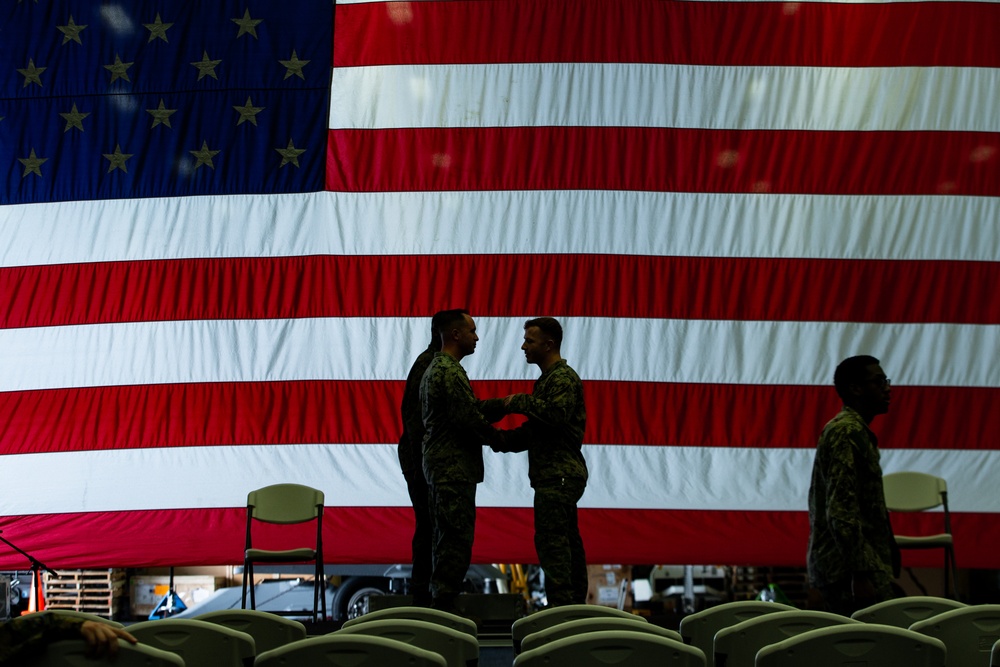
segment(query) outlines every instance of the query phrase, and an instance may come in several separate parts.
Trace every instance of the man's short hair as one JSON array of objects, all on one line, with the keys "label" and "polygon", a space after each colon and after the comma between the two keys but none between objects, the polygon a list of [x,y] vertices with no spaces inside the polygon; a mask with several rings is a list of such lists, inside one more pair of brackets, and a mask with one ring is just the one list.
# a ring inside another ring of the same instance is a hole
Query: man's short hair
[{"label": "man's short hair", "polygon": [[434,313],[431,319],[431,339],[428,347],[433,347],[438,350],[440,350],[442,346],[441,333],[441,322],[446,313],[451,311],[439,311]]},{"label": "man's short hair", "polygon": [[837,366],[834,376],[835,389],[842,400],[846,403],[852,398],[850,387],[855,384],[860,384],[867,380],[867,370],[869,366],[881,363],[878,359],[869,355],[860,355],[846,358]]},{"label": "man's short hair", "polygon": [[528,320],[524,325],[525,330],[531,327],[537,327],[542,333],[551,338],[557,350],[561,345],[563,335],[563,331],[560,323],[555,318],[549,317],[541,317]]},{"label": "man's short hair", "polygon": [[455,328],[465,323],[465,316],[470,314],[467,309],[451,309],[436,313],[434,317],[437,318],[436,327],[438,334],[445,335],[449,333]]}]

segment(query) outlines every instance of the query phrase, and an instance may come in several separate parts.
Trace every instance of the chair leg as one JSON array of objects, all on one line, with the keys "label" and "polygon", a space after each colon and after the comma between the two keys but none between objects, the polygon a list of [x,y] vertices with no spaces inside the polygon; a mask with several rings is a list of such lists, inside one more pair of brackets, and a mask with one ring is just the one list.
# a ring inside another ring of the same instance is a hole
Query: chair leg
[{"label": "chair leg", "polygon": [[251,560],[245,570],[245,572],[248,572],[248,582],[250,597],[250,610],[256,610],[255,599],[255,585],[253,571],[253,564]]},{"label": "chair leg", "polygon": [[246,609],[247,591],[247,563],[245,560],[244,564],[242,580],[242,594],[241,609]]},{"label": "chair leg", "polygon": [[961,601],[958,591],[958,577],[957,568],[954,551],[952,545],[945,548],[945,584],[946,596],[948,591],[949,574],[951,582],[951,589],[953,597],[956,601]]}]

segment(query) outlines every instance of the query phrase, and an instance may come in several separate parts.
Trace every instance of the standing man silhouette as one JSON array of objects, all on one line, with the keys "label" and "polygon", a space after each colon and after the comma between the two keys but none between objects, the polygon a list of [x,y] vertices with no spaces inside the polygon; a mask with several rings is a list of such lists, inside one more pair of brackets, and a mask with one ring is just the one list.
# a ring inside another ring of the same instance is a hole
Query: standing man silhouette
[{"label": "standing man silhouette", "polygon": [[417,356],[408,373],[400,408],[403,426],[397,450],[400,465],[414,512],[415,528],[411,544],[412,554],[412,568],[409,590],[415,606],[430,607],[431,599],[429,586],[432,563],[432,546],[433,526],[428,497],[428,487],[423,470],[422,445],[425,431],[422,418],[422,407],[420,401],[420,382],[435,353],[441,350],[441,336],[438,330],[441,316],[445,311],[439,311],[431,317],[431,338],[427,348]]},{"label": "standing man silhouette", "polygon": [[433,522],[432,570],[431,581],[432,607],[451,612],[457,611],[456,603],[472,558],[476,513],[475,500],[477,485],[484,480],[483,445],[496,445],[500,435],[483,415],[480,402],[475,396],[460,360],[474,352],[479,339],[474,321],[465,309],[442,312],[438,329],[441,339],[441,350],[435,354],[423,377],[420,387],[420,396],[425,433],[423,441],[423,469],[429,489],[430,509]]},{"label": "standing man silhouette", "polygon": [[543,317],[526,321],[524,325],[524,341],[521,347],[529,364],[537,365],[541,371],[531,394],[514,394],[504,399],[493,399],[484,402],[484,410],[492,412],[500,401],[507,413],[526,415],[528,419],[521,427],[503,432],[503,443],[494,451],[528,451],[530,483],[534,490],[535,547],[545,578],[546,599],[549,606],[586,603],[588,576],[585,551],[578,525],[577,505],[586,487],[589,472],[582,451],[586,419],[583,385],[578,375],[561,356],[562,326],[555,318]]}]

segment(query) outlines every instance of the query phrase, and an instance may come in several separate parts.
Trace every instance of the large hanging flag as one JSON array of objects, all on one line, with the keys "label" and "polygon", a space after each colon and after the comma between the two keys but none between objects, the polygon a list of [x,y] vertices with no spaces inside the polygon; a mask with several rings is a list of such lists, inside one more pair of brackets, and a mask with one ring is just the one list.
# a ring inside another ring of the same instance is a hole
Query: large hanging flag
[{"label": "large hanging flag", "polygon": [[[806,497],[816,436],[840,406],[831,384],[836,362],[857,353],[877,355],[894,382],[892,412],[876,421],[884,471],[922,470],[946,477],[960,567],[1000,567],[988,537],[1000,520],[995,484],[1000,388],[1000,112],[1000,4],[989,2],[868,3],[623,0],[479,0],[363,2],[94,3],[8,3],[0,20],[0,439],[0,524],[5,536],[53,567],[178,565],[240,562],[246,493],[267,483],[295,481],[326,491],[329,562],[407,562],[412,518],[395,453],[403,378],[429,336],[429,316],[441,308],[468,306],[480,327],[480,347],[463,362],[481,398],[528,390],[537,372],[518,351],[525,318],[560,317],[566,332],[563,354],[584,379],[589,406],[585,454],[592,474],[579,517],[590,562],[803,565],[808,531]],[[524,456],[486,453],[474,558],[478,562],[533,562],[531,495]],[[941,516],[897,517],[897,529],[939,531]],[[0,549],[0,566],[15,567],[21,557]]]}]

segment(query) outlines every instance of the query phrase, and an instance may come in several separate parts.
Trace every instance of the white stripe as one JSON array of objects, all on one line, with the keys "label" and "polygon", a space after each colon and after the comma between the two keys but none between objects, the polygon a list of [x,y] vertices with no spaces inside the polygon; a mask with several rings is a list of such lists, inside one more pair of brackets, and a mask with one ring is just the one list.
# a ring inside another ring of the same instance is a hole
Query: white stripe
[{"label": "white stripe", "polygon": [[1000,197],[775,195],[600,191],[493,191],[487,192],[331,193],[68,202],[0,207],[0,267],[90,262],[218,257],[271,257],[317,255],[526,254],[620,254],[625,255],[885,259],[1000,261],[995,221],[1000,220]]},{"label": "white stripe", "polygon": [[762,130],[1000,131],[1000,114],[995,113],[996,90],[1000,90],[1000,68],[875,68],[757,67],[592,63],[516,63],[473,65],[406,65],[336,68],[332,76],[329,128],[334,129],[389,129],[398,128],[562,126],[643,127]]},{"label": "white stripe", "polygon": [[[410,504],[393,445],[309,445],[160,448],[3,456],[5,493],[0,496],[0,515],[10,516],[54,513],[192,508],[243,507],[248,490],[273,483],[293,481],[324,490],[328,506],[406,506]],[[705,510],[805,511],[814,450],[726,448],[611,446],[585,446],[591,477],[580,508]],[[950,509],[963,512],[1000,512],[1000,497],[994,492],[995,480],[981,471],[998,469],[1000,452],[963,450],[882,450],[883,470],[926,470],[948,479]],[[526,456],[496,454],[485,451],[486,481],[478,488],[477,505],[484,507],[532,507],[532,492],[528,484]],[[156,482],[184,482],[183,498],[155,492]],[[44,493],[40,493],[39,472],[45,470]]]},{"label": "white stripe", "polygon": [[[426,344],[426,318],[310,318],[293,320],[235,320],[154,322],[0,330],[0,391],[93,386],[204,382],[323,380],[403,380],[410,361]],[[1000,326],[937,324],[888,324],[592,318],[562,318],[568,334],[562,352],[584,379],[646,382],[790,385],[829,385],[832,362],[863,352],[879,357],[898,385],[1000,387],[1000,365],[982,361],[1000,347]],[[463,361],[472,379],[533,379],[538,372],[525,363],[521,350],[523,317],[489,318],[476,318],[481,341],[476,353]]]}]

